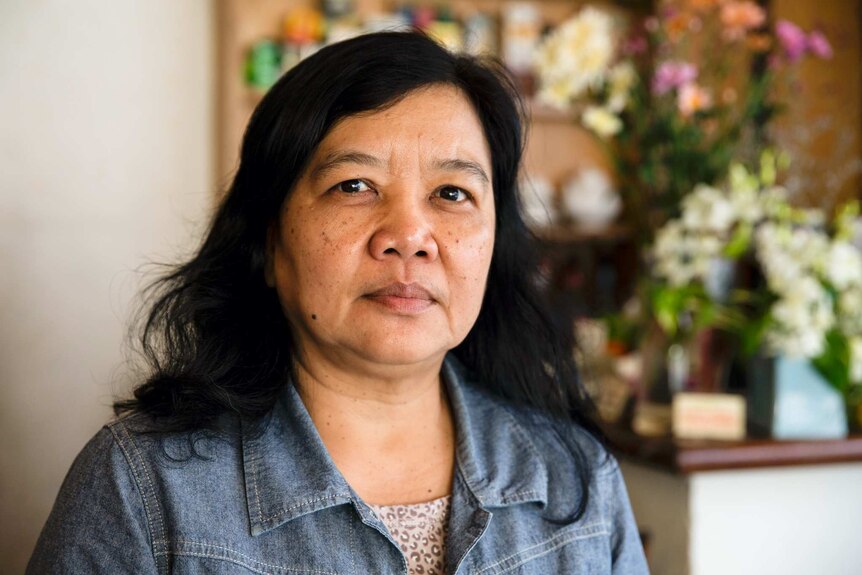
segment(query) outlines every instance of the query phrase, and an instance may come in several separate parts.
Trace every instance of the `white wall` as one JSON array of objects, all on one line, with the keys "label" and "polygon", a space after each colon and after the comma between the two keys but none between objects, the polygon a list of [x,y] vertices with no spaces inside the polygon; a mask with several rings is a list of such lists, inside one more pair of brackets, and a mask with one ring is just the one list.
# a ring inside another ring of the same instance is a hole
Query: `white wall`
[{"label": "white wall", "polygon": [[77,451],[111,414],[109,406],[115,393],[127,390],[122,347],[126,320],[140,279],[134,270],[149,259],[172,260],[193,245],[214,195],[214,13],[209,0],[1,0],[0,5],[0,443],[0,573],[21,573],[64,475]]}]

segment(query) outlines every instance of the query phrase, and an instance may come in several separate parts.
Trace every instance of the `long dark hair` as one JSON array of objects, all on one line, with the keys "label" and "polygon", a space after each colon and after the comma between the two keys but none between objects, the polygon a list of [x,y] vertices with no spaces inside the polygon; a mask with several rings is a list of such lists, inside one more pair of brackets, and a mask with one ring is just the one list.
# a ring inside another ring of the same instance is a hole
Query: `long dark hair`
[{"label": "long dark hair", "polygon": [[197,254],[152,285],[151,303],[141,331],[142,351],[152,369],[149,378],[134,390],[134,398],[115,403],[115,412],[137,411],[152,416],[164,430],[201,430],[227,411],[255,421],[268,414],[292,373],[294,344],[274,290],[265,285],[264,274],[267,230],[275,223],[283,203],[318,145],[336,122],[345,117],[391,106],[418,88],[443,84],[459,88],[475,107],[491,151],[496,218],[496,238],[485,298],[476,324],[454,353],[485,388],[511,401],[567,422],[574,420],[590,430],[589,402],[579,381],[572,354],[573,342],[556,328],[535,283],[537,266],[533,239],[522,218],[516,184],[524,145],[523,104],[500,65],[451,53],[419,32],[387,32],[362,36],[324,48],[289,71],[269,91],[254,111],[244,137],[238,171]]}]

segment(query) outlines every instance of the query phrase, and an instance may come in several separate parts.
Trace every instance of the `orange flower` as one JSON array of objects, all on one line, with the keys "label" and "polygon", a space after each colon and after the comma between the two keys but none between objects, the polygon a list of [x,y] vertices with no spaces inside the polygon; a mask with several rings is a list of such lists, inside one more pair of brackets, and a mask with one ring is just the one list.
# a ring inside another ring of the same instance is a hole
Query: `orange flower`
[{"label": "orange flower", "polygon": [[690,15],[684,12],[679,12],[665,19],[664,24],[665,31],[671,41],[674,42],[678,41],[689,29],[692,19]]},{"label": "orange flower", "polygon": [[748,31],[758,28],[764,24],[766,19],[766,14],[764,10],[754,2],[749,0],[739,1],[727,2],[722,5],[720,18],[722,23],[725,27],[725,33],[728,39],[733,40],[738,40]]},{"label": "orange flower", "polygon": [[684,117],[689,117],[696,112],[706,109],[712,106],[712,98],[708,91],[692,82],[681,87],[678,93],[678,100],[677,105],[680,112]]}]

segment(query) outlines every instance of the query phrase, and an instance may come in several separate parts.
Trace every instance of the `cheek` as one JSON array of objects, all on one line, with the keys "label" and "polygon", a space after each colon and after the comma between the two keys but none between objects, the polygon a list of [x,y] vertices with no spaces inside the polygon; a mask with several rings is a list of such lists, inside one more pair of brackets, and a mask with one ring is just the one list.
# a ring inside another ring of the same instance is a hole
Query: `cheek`
[{"label": "cheek", "polygon": [[352,276],[353,263],[361,243],[351,229],[350,221],[340,219],[308,217],[303,221],[303,225],[291,227],[282,239],[281,249],[285,270],[282,280],[284,287],[293,294],[293,301],[305,307],[312,306],[318,307],[335,302],[334,297],[342,284]]},{"label": "cheek", "polygon": [[470,237],[456,237],[450,240],[446,250],[450,252],[450,259],[454,264],[451,270],[450,282],[455,285],[450,286],[459,292],[465,307],[478,311],[483,298],[493,251],[494,236],[493,229],[487,229]]}]

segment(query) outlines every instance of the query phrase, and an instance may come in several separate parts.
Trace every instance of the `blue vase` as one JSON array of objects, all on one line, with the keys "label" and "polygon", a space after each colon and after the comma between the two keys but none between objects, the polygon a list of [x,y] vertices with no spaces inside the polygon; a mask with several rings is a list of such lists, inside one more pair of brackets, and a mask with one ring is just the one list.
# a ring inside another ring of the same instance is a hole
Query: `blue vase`
[{"label": "blue vase", "polygon": [[848,436],[847,414],[844,400],[840,392],[830,385],[808,360],[781,356],[774,357],[758,356],[750,361],[748,371],[748,418],[752,432],[761,435],[765,434],[777,439],[838,439]]}]

